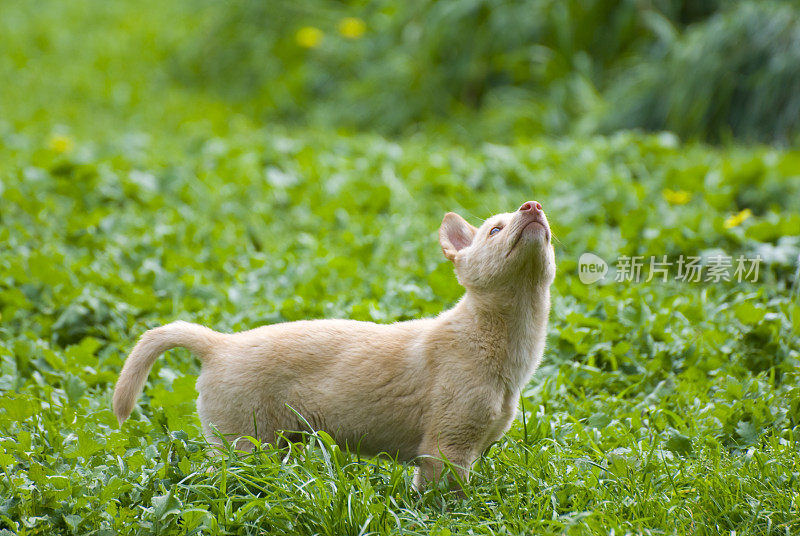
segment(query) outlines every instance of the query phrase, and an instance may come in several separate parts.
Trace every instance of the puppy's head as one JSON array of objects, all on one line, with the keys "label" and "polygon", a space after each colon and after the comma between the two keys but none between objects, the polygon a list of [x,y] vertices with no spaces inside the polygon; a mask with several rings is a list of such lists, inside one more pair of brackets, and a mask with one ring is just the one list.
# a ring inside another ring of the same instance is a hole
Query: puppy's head
[{"label": "puppy's head", "polygon": [[439,231],[440,243],[445,256],[454,263],[457,277],[461,285],[468,290],[479,292],[514,293],[532,283],[550,285],[555,277],[555,263],[549,224],[540,204],[534,201],[527,201],[516,212],[497,214],[487,219],[480,228],[475,228],[460,216],[452,212],[445,215]]}]

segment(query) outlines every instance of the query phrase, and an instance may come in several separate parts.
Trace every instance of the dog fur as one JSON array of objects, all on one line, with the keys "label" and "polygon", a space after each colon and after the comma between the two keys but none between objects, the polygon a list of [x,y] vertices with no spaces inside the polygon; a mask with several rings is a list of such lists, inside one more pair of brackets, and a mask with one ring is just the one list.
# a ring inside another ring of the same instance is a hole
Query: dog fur
[{"label": "dog fur", "polygon": [[[186,347],[203,362],[197,385],[197,408],[208,440],[218,441],[213,428],[232,439],[255,435],[265,442],[275,442],[278,433],[307,430],[307,425],[327,432],[341,445],[368,455],[383,453],[419,464],[413,482],[418,488],[440,478],[445,457],[466,483],[471,465],[488,446],[502,436],[515,417],[520,392],[540,363],[544,348],[555,262],[549,225],[540,205],[530,200],[516,211],[492,216],[476,229],[456,213],[446,213],[438,234],[444,255],[453,262],[458,281],[467,291],[455,307],[433,318],[386,324],[345,320],[318,320],[283,323],[227,335],[196,324],[179,321],[145,332],[125,362],[114,392],[114,411],[121,424],[128,418],[156,358],[170,348]],[[249,448],[250,443],[239,439],[238,448]]]}]

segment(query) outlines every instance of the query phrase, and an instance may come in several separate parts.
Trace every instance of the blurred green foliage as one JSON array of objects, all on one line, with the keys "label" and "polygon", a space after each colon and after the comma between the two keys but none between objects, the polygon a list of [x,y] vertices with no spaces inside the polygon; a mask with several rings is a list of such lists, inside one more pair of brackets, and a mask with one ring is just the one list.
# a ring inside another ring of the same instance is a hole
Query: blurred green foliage
[{"label": "blurred green foliage", "polygon": [[[513,87],[527,90],[517,96],[536,106],[534,97],[554,81],[566,78],[574,69],[574,55],[592,50],[587,60],[604,65],[628,50],[637,38],[635,3],[624,1],[620,7],[604,1],[589,2],[468,0],[459,2],[400,2],[393,0],[366,3],[310,2],[268,2],[241,0],[227,6],[213,20],[209,39],[198,40],[187,64],[201,84],[210,79],[227,91],[258,93],[267,108],[301,116],[321,104],[332,122],[395,131],[420,120],[444,117],[460,107],[477,108]],[[339,18],[353,12],[364,18],[367,30],[361,39],[347,39],[335,31]],[[297,45],[295,31],[304,23],[321,27],[326,39],[308,51]],[[321,4],[328,8],[319,12],[316,8]]]},{"label": "blurred green foliage", "polygon": [[[790,143],[800,131],[800,40],[800,8],[797,2],[638,0],[465,0],[454,2],[380,0],[373,2],[237,0],[208,6],[204,28],[184,45],[172,72],[187,83],[214,87],[227,96],[248,101],[262,118],[301,121],[394,133],[418,129],[421,123],[458,123],[477,138],[509,139],[510,135],[586,133],[624,128],[671,129],[683,137],[713,140],[734,137],[749,141]],[[342,35],[341,19],[355,16],[365,23],[363,36]],[[315,29],[317,38],[303,42],[303,27]]]},{"label": "blurred green foliage", "polygon": [[661,51],[652,58],[633,66],[609,92],[609,103],[619,103],[606,117],[605,130],[638,126],[650,129],[668,129],[689,137],[707,138],[716,141],[727,138],[788,144],[795,140],[800,129],[800,9],[789,4],[770,2],[742,2],[705,23],[691,28],[684,33],[665,31],[661,33]]}]

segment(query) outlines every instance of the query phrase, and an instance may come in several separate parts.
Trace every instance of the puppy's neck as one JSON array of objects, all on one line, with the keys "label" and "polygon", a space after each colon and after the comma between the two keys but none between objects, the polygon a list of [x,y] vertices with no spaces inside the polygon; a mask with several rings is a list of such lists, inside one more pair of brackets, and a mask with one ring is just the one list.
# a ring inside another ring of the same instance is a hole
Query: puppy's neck
[{"label": "puppy's neck", "polygon": [[501,377],[510,389],[517,390],[521,389],[538,366],[543,352],[550,304],[549,285],[533,282],[504,294],[484,294],[468,291],[450,312],[452,318],[460,326],[464,340],[472,347],[475,357],[488,366]]}]

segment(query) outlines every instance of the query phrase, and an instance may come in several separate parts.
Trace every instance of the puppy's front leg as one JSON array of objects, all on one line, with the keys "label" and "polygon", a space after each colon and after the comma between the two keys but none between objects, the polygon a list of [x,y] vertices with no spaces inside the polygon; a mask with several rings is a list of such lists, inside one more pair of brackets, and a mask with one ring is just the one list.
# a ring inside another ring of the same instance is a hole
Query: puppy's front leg
[{"label": "puppy's front leg", "polygon": [[477,457],[473,444],[465,445],[453,444],[440,440],[426,441],[421,451],[423,456],[419,461],[414,477],[413,485],[415,489],[421,492],[429,485],[438,485],[444,472],[445,458],[451,466],[456,475],[450,474],[448,480],[449,486],[462,496],[466,495],[462,487],[469,482],[471,465],[476,461]]}]

